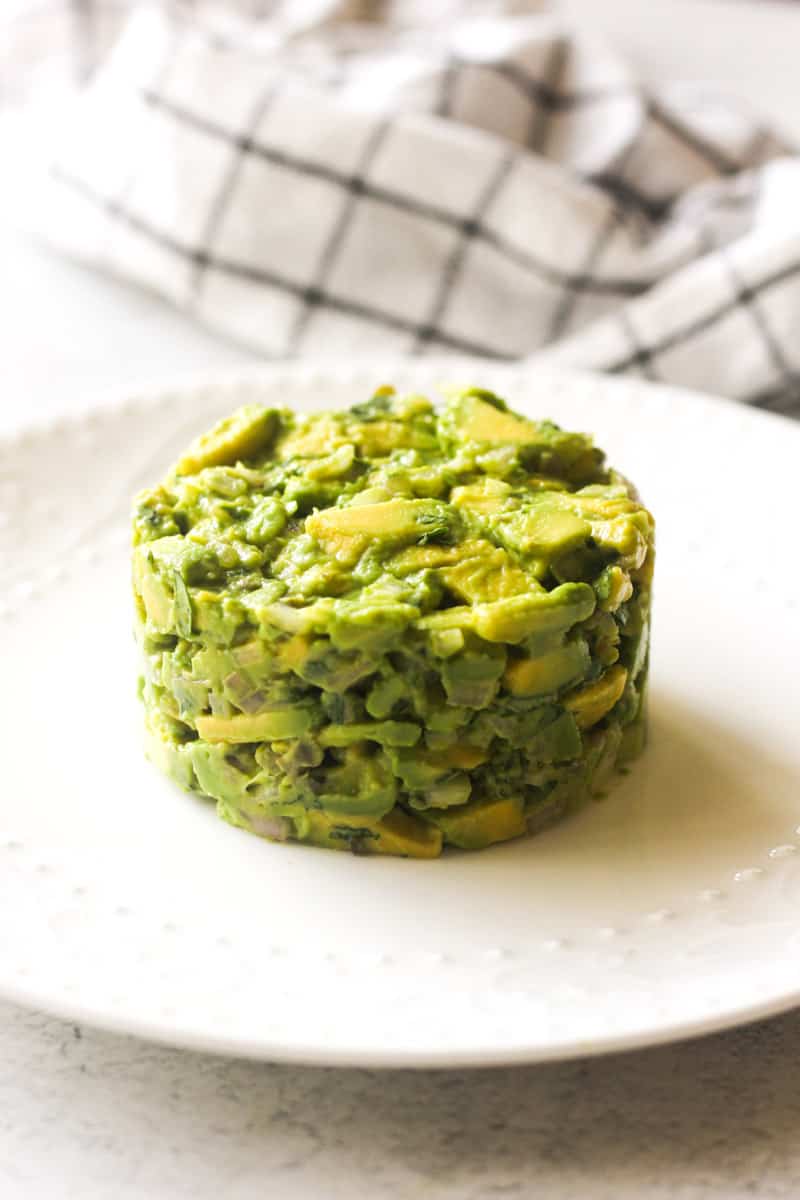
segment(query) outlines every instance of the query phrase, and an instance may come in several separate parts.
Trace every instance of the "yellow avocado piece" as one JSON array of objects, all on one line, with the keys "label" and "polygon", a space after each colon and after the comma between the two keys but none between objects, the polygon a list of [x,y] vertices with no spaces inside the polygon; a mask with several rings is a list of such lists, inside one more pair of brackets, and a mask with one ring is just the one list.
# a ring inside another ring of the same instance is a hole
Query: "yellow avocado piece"
[{"label": "yellow avocado piece", "polygon": [[323,544],[331,540],[358,537],[395,539],[420,535],[425,531],[419,519],[431,511],[431,503],[426,500],[397,499],[374,504],[354,505],[342,508],[329,508],[314,513],[307,517],[305,525],[306,531]]},{"label": "yellow avocado piece", "polygon": [[561,701],[568,710],[572,712],[580,729],[587,729],[592,727],[611,711],[623,694],[627,680],[627,670],[619,664],[611,667],[597,680],[567,695]]},{"label": "yellow avocado piece", "polygon": [[[301,840],[332,849],[349,849],[351,843],[344,831],[366,829],[367,833],[358,843],[359,852],[366,854],[380,854],[419,858],[434,858],[440,855],[442,847],[442,833],[438,828],[399,809],[394,809],[378,820],[372,820],[359,815],[318,811],[310,811],[297,819],[297,836]],[[343,832],[337,836],[336,829]]]},{"label": "yellow avocado piece", "polygon": [[187,452],[173,467],[171,474],[177,476],[194,474],[207,467],[230,464],[252,457],[266,449],[276,433],[280,418],[276,410],[257,405],[247,405],[217,423],[211,430],[197,438],[190,446]]},{"label": "yellow avocado piece", "polygon": [[535,658],[524,658],[511,662],[505,672],[504,679],[507,689],[514,695],[542,695],[555,692],[585,674],[591,662],[587,643],[581,639]]},{"label": "yellow avocado piece", "polygon": [[134,551],[134,588],[143,603],[148,621],[159,633],[173,633],[173,599],[159,578],[149,567],[146,556],[146,544]]},{"label": "yellow avocado piece", "polygon": [[592,535],[601,546],[616,551],[620,558],[620,565],[635,570],[642,567],[646,559],[652,535],[653,523],[649,513],[641,509],[636,512],[618,516],[606,521],[597,521],[592,523]]},{"label": "yellow avocado piece", "polygon": [[276,448],[276,457],[283,461],[294,457],[309,458],[326,457],[349,440],[343,431],[341,423],[331,413],[318,416],[312,416],[301,423],[298,429],[280,440]]},{"label": "yellow avocado piece", "polygon": [[503,411],[476,397],[467,397],[462,407],[458,428],[458,435],[464,440],[473,441],[522,444],[534,441],[537,435],[536,427],[530,422],[509,412]]},{"label": "yellow avocado piece", "polygon": [[255,638],[236,647],[231,652],[232,656],[238,665],[242,667],[247,667],[263,660],[265,656],[265,649],[263,644],[259,639]]},{"label": "yellow avocado piece", "polygon": [[495,601],[529,592],[534,584],[522,569],[514,562],[503,548],[494,546],[486,540],[475,539],[464,542],[459,548],[461,561],[440,571],[440,575],[447,587],[457,598],[470,603]]},{"label": "yellow avocado piece", "polygon": [[311,643],[310,638],[300,635],[295,635],[279,645],[276,654],[277,661],[281,669],[285,671],[293,671],[304,664],[309,654]]},{"label": "yellow avocado piece", "polygon": [[393,572],[404,575],[418,570],[431,569],[457,562],[461,555],[461,546],[455,546],[449,547],[432,544],[420,546],[410,546],[393,555],[388,564]]},{"label": "yellow avocado piece", "polygon": [[191,761],[185,750],[184,745],[177,741],[164,714],[151,710],[147,715],[145,721],[145,754],[156,766],[186,789],[192,789],[193,773]]},{"label": "yellow avocado piece", "polygon": [[[593,613],[596,603],[594,592],[590,586],[582,583],[563,584],[548,592],[543,589],[534,594],[529,586],[527,594],[487,603],[474,605],[470,611],[472,629],[481,637],[492,642],[518,643],[531,634],[565,631],[579,621],[584,620]],[[459,610],[449,610],[440,615],[445,617]]]},{"label": "yellow avocado piece", "polygon": [[501,511],[512,489],[507,482],[488,476],[472,484],[459,486],[452,489],[449,500],[456,506],[485,515],[491,515]]},{"label": "yellow avocado piece", "polygon": [[309,729],[312,723],[311,714],[306,710],[298,708],[285,708],[253,714],[241,713],[228,717],[210,715],[196,717],[196,727],[200,737],[209,742],[243,743],[278,740],[299,737]]},{"label": "yellow avocado piece", "polygon": [[528,832],[521,799],[492,799],[471,801],[464,805],[444,810],[427,810],[424,817],[441,830],[446,843],[467,850],[484,848],[489,845],[522,836]]},{"label": "yellow avocado piece", "polygon": [[583,543],[593,530],[590,524],[579,516],[551,502],[532,507],[517,514],[503,526],[504,537],[521,553],[544,557],[565,552]]},{"label": "yellow avocado piece", "polygon": [[453,745],[445,750],[429,753],[424,760],[435,766],[439,766],[444,769],[455,768],[470,770],[486,762],[488,755],[486,750],[471,745]]},{"label": "yellow avocado piece", "polygon": [[633,595],[633,585],[629,574],[618,566],[612,566],[609,570],[609,590],[607,598],[598,606],[605,612],[613,613]]},{"label": "yellow avocado piece", "polygon": [[533,580],[516,564],[502,547],[497,547],[485,539],[471,538],[451,547],[432,545],[407,547],[390,560],[389,566],[394,573],[405,574],[424,569],[439,569],[440,577],[455,597],[467,602],[491,601],[539,589],[538,581]]},{"label": "yellow avocado piece", "polygon": [[411,428],[397,421],[373,421],[349,428],[349,435],[358,447],[362,456],[367,459],[383,457],[400,448],[413,448],[418,439]]}]

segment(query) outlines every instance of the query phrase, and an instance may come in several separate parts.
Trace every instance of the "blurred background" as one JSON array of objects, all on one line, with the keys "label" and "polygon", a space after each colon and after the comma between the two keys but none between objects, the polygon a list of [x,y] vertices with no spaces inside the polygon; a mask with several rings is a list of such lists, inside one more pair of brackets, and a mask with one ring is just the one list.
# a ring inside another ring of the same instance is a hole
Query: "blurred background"
[{"label": "blurred background", "polygon": [[[665,80],[678,76],[714,81],[752,99],[786,133],[800,139],[800,104],[790,102],[796,82],[797,14],[795,0],[556,0],[540,5],[610,37],[648,79]],[[114,41],[131,10],[145,0],[4,0],[0,17],[0,99],[5,113],[22,105],[41,105],[64,96],[87,79]],[[184,8],[198,12],[228,8],[231,12],[262,19],[292,4],[258,0],[220,0],[211,6],[201,0],[184,0]],[[448,0],[426,4],[424,0],[409,0],[393,7],[407,9],[410,19],[439,9],[443,16],[457,7]],[[369,12],[373,5],[355,0],[350,7],[354,14]],[[469,5],[474,10],[495,8],[490,1]]]},{"label": "blurred background", "polygon": [[[800,7],[789,0],[178,0],[4,0],[0,14],[0,139],[3,155],[0,305],[7,347],[0,368],[0,425],[16,421],[20,407],[45,414],[102,396],[135,380],[258,358],[460,353],[551,360],[696,387],[792,414],[799,409],[794,331],[800,318],[800,224],[796,61]],[[355,187],[370,199],[344,218],[338,192]],[[229,162],[231,147],[247,160],[254,148],[271,173]],[[387,197],[402,200],[404,214],[377,213]],[[438,221],[444,233],[408,220],[408,212]],[[506,179],[491,181],[491,165],[506,157]],[[299,161],[313,182],[287,174]],[[391,156],[381,139],[391,123]]]}]

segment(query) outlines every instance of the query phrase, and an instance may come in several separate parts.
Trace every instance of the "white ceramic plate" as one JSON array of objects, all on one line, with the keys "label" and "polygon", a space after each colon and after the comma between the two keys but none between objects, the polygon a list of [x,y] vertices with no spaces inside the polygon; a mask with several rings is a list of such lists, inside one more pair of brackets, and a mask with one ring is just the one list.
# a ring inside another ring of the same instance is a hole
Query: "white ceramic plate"
[{"label": "white ceramic plate", "polygon": [[[631,382],[450,363],[363,371],[284,369],[150,394],[0,442],[0,724],[3,764],[0,797],[0,992],[69,1017],[182,1045],[275,1059],[378,1065],[484,1064],[554,1058],[640,1045],[712,1030],[784,1008],[800,1000],[800,623],[796,483],[800,426],[723,402]],[[594,431],[616,465],[636,480],[658,520],[650,749],[610,796],[539,838],[430,862],[374,860],[261,841],[218,822],[211,806],[178,791],[144,761],[140,746],[127,565],[127,514],[132,491],[154,481],[192,435],[237,404],[254,398],[304,407],[339,405],[364,397],[379,381],[429,391],[445,378],[496,387],[521,409]]]}]

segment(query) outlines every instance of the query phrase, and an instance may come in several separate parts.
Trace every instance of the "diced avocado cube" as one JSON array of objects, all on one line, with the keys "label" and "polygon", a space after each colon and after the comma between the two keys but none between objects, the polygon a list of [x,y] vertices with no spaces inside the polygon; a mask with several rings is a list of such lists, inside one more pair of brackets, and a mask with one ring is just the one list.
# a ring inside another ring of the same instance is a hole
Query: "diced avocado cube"
[{"label": "diced avocado cube", "polygon": [[262,496],[256,502],[251,513],[245,523],[243,533],[247,542],[260,547],[266,546],[284,529],[287,519],[287,513],[283,503],[275,496]]},{"label": "diced avocado cube", "polygon": [[340,446],[329,455],[319,458],[309,465],[306,471],[306,476],[314,480],[324,480],[338,478],[346,474],[352,466],[355,458],[355,447],[350,443],[345,443]]},{"label": "diced avocado cube", "polygon": [[614,613],[619,609],[620,605],[628,601],[633,594],[633,585],[628,573],[616,564],[604,569],[593,585],[598,598],[600,608],[609,613]]},{"label": "diced avocado cube", "polygon": [[278,460],[287,460],[291,458],[305,458],[316,459],[329,454],[348,440],[342,428],[342,422],[338,415],[329,413],[311,415],[300,420],[295,429],[278,440],[275,452]]},{"label": "diced avocado cube", "polygon": [[407,546],[391,556],[387,564],[393,573],[403,576],[414,572],[431,569],[459,561],[461,554],[460,547],[455,547],[428,543],[420,545]]},{"label": "diced avocado cube", "polygon": [[437,658],[447,658],[459,652],[464,647],[464,636],[462,631],[456,627],[451,629],[433,630],[430,635],[431,650]]},{"label": "diced avocado cube", "polygon": [[487,653],[469,650],[443,661],[441,668],[441,678],[450,704],[472,708],[485,708],[496,693],[505,668],[506,660],[505,652],[491,652],[494,648],[487,647]]},{"label": "diced avocado cube", "polygon": [[277,663],[280,669],[286,671],[296,671],[302,667],[308,659],[313,641],[307,635],[297,634],[281,642],[277,647],[276,656]]},{"label": "diced avocado cube", "polygon": [[536,580],[527,575],[510,557],[502,547],[496,547],[484,539],[470,539],[459,546],[459,561],[439,569],[439,574],[449,591],[456,598],[470,603],[492,601],[512,596],[543,590]]},{"label": "diced avocado cube", "polygon": [[592,536],[599,546],[619,555],[619,564],[631,570],[641,569],[646,560],[652,536],[652,518],[644,509],[638,509],[637,511],[614,517],[608,520],[592,522],[591,528]]},{"label": "diced avocado cube", "polygon": [[288,706],[251,714],[241,713],[229,717],[203,716],[196,717],[196,725],[199,735],[208,742],[242,743],[280,740],[300,737],[310,729],[313,723],[313,713],[308,707]]},{"label": "diced avocado cube", "polygon": [[462,806],[468,802],[471,796],[472,786],[470,778],[466,773],[456,771],[440,778],[423,791],[410,796],[409,803],[410,807],[420,810],[429,808],[446,809],[451,807]]},{"label": "diced avocado cube", "polygon": [[245,406],[220,421],[208,432],[198,437],[172,469],[172,476],[183,476],[195,474],[206,467],[229,464],[254,457],[268,448],[280,426],[280,414],[277,410],[254,404]]},{"label": "diced avocado cube", "polygon": [[461,508],[487,516],[502,512],[513,489],[507,482],[491,477],[484,477],[473,484],[458,486],[452,489],[450,496],[450,502]]},{"label": "diced avocado cube", "polygon": [[143,603],[147,619],[154,629],[161,633],[169,633],[174,631],[174,620],[173,597],[153,566],[152,558],[148,555],[149,547],[154,543],[144,543],[134,549],[133,562],[133,574],[134,590]]},{"label": "diced avocado cube", "polygon": [[210,745],[199,742],[190,743],[189,752],[199,786],[205,794],[227,805],[238,806],[245,796],[245,789],[249,781],[247,774],[228,760],[228,747],[222,744]]},{"label": "diced avocado cube", "polygon": [[433,633],[436,632],[456,630],[460,631],[472,629],[473,623],[473,608],[468,605],[462,605],[431,613],[419,619],[415,623],[417,628]]},{"label": "diced avocado cube", "polygon": [[381,603],[371,602],[366,598],[359,604],[352,604],[345,599],[336,605],[329,623],[329,631],[332,644],[340,650],[357,649],[379,656],[399,641],[402,635],[411,623],[419,617],[419,609],[411,604],[394,601]]},{"label": "diced avocado cube", "polygon": [[542,763],[550,763],[569,762],[578,757],[583,749],[583,745],[576,717],[567,710],[548,724],[544,725],[525,746],[526,751],[530,758]]},{"label": "diced avocado cube", "polygon": [[253,668],[269,665],[272,659],[272,654],[270,650],[261,639],[255,638],[231,649],[231,655],[237,666],[245,668]]},{"label": "diced avocado cube", "polygon": [[620,699],[625,689],[628,673],[624,667],[618,664],[607,669],[599,679],[578,689],[564,697],[562,702],[567,709],[573,713],[578,726],[582,729],[591,728],[610,712]]},{"label": "diced avocado cube", "polygon": [[527,443],[536,441],[537,429],[535,424],[502,408],[498,407],[477,395],[466,393],[451,403],[450,427],[458,439],[465,442],[496,443]]},{"label": "diced avocado cube", "polygon": [[522,836],[528,831],[522,801],[517,799],[495,798],[474,800],[461,807],[437,810],[428,808],[423,817],[441,830],[446,844],[468,850],[482,849],[492,844]]},{"label": "diced avocado cube", "polygon": [[593,590],[588,584],[570,583],[558,586],[550,592],[520,596],[472,607],[472,627],[478,635],[490,642],[517,643],[532,635],[569,629],[578,622],[586,619],[594,610],[596,601]]},{"label": "diced avocado cube", "polygon": [[170,777],[180,786],[187,790],[194,790],[195,780],[191,757],[187,751],[187,744],[179,742],[174,735],[170,721],[161,713],[151,709],[145,723],[145,751],[148,757],[162,772]]},{"label": "diced avocado cube", "polygon": [[389,812],[396,800],[397,787],[395,778],[384,755],[365,755],[359,748],[351,747],[346,753],[345,760],[340,764],[329,769],[326,774],[326,791],[318,795],[318,800],[323,810],[356,815],[366,815],[377,818]]},{"label": "diced avocado cube", "polygon": [[396,808],[379,820],[371,820],[345,813],[329,813],[310,811],[297,821],[297,837],[312,844],[333,849],[351,849],[362,854],[383,854],[414,858],[436,858],[442,851],[442,835],[440,830],[422,820]]},{"label": "diced avocado cube", "polygon": [[375,719],[382,720],[389,716],[393,708],[408,692],[407,684],[399,674],[392,674],[378,680],[371,688],[366,698],[365,705],[368,714]]},{"label": "diced avocado cube", "polygon": [[372,741],[382,745],[393,747],[408,747],[416,745],[421,735],[421,727],[412,722],[382,721],[355,723],[347,725],[330,724],[322,728],[318,735],[319,744],[326,747],[345,747],[361,741]]},{"label": "diced avocado cube", "polygon": [[446,529],[449,524],[447,507],[436,501],[424,499],[394,499],[374,504],[355,504],[344,507],[328,508],[311,514],[306,520],[306,531],[322,544],[335,547],[338,541],[354,537],[379,538],[391,542],[416,539]]},{"label": "diced avocado cube", "polygon": [[241,603],[237,597],[203,589],[191,589],[193,619],[196,632],[205,635],[208,641],[228,646],[233,640],[244,622],[244,615]]},{"label": "diced avocado cube", "polygon": [[553,497],[520,510],[499,525],[498,530],[505,544],[519,553],[535,559],[551,559],[562,555],[582,545],[593,531],[590,523],[560,504],[556,506]]},{"label": "diced avocado cube", "polygon": [[552,694],[585,675],[590,665],[590,655],[586,641],[580,638],[546,654],[533,658],[522,658],[509,663],[504,677],[505,685],[514,696],[531,696]]}]

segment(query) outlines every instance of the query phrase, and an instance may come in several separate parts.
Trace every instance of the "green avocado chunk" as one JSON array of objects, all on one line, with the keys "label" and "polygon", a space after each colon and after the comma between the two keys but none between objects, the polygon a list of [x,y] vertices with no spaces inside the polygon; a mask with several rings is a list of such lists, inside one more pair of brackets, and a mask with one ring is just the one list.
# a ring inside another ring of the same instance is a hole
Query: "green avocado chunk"
[{"label": "green avocado chunk", "polygon": [[482,849],[495,843],[510,840],[524,835],[527,831],[523,802],[518,799],[498,798],[475,800],[459,808],[444,810],[428,810],[423,816],[440,829],[447,844],[467,850]]},{"label": "green avocado chunk", "polygon": [[280,428],[280,415],[277,410],[257,405],[248,405],[220,421],[207,433],[200,435],[173,467],[173,475],[193,475],[205,468],[249,459],[266,449]]},{"label": "green avocado chunk", "polygon": [[348,410],[299,414],[254,403],[232,413],[194,441],[161,483],[135,497],[132,575],[147,755],[182,788],[214,800],[222,819],[259,837],[368,854],[436,858],[445,846],[475,850],[537,831],[605,790],[615,769],[644,748],[654,546],[654,521],[629,483],[610,468],[590,437],[517,412],[486,388],[450,389],[443,404],[383,387]]}]

